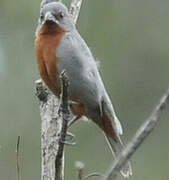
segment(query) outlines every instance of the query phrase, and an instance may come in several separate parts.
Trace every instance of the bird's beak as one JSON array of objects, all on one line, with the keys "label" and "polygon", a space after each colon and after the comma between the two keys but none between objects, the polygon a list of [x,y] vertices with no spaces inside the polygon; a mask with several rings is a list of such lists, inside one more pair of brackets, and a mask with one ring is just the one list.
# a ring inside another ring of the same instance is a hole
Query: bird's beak
[{"label": "bird's beak", "polygon": [[51,12],[47,12],[45,15],[44,23],[45,22],[53,22],[59,25],[59,20],[58,22],[54,16],[53,16]]}]

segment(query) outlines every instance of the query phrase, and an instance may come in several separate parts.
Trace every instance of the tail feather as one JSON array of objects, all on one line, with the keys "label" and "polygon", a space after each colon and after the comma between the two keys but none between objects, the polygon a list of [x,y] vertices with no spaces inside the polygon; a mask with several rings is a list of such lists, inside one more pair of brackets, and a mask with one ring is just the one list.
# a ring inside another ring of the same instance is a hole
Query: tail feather
[{"label": "tail feather", "polygon": [[[106,119],[111,122],[111,125],[115,131],[117,135],[121,135],[123,134],[123,130],[120,122],[116,115],[115,111],[107,94],[106,94],[102,102],[103,116],[104,114],[107,118]],[[104,116],[103,119],[105,118]]]},{"label": "tail feather", "polygon": [[[107,136],[106,137],[106,138],[110,146],[112,152],[115,156],[116,157],[118,156],[123,149],[124,147],[122,142],[119,137],[119,141],[117,142],[116,142],[111,138]],[[123,167],[121,171],[120,171],[123,177],[126,178],[127,178],[132,175],[132,172],[131,163],[128,161]]]}]

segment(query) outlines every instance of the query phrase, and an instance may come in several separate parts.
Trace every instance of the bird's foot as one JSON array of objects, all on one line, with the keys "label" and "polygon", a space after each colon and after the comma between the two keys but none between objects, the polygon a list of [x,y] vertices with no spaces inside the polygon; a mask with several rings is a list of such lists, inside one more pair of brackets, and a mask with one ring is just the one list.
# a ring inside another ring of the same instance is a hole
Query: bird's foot
[{"label": "bird's foot", "polygon": [[71,145],[72,146],[76,144],[75,140],[74,142],[75,135],[70,132],[68,132],[67,131],[66,136],[64,141],[61,140],[61,144],[62,143],[66,145]]}]

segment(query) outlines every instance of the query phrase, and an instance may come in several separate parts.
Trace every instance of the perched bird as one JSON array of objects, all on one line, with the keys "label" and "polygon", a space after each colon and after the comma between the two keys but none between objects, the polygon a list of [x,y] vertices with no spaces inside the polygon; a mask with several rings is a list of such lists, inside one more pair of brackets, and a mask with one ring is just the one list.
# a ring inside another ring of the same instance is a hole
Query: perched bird
[{"label": "perched bird", "polygon": [[[119,136],[122,135],[122,128],[113,108],[111,101],[107,93],[105,88],[96,63],[92,54],[86,43],[80,35],[75,26],[66,6],[60,2],[49,2],[51,3],[44,4],[41,9],[39,23],[37,29],[35,44],[35,50],[39,72],[44,82],[55,95],[59,96],[61,91],[61,87],[59,79],[59,74],[65,69],[70,82],[69,89],[70,102],[77,102],[75,103],[70,103],[70,107],[74,114],[78,116],[78,117],[85,116],[92,120],[94,122],[102,129],[106,136],[112,150],[116,156],[121,152],[123,148],[123,144]],[[127,162],[121,171],[122,175],[125,177],[129,177],[132,173],[130,162]]]}]

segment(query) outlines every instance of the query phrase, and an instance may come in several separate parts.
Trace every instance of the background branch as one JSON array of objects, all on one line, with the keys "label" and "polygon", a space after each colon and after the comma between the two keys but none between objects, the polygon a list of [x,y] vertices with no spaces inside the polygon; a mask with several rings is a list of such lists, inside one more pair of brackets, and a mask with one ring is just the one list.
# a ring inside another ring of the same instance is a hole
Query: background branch
[{"label": "background branch", "polygon": [[20,136],[18,136],[16,146],[16,168],[17,180],[21,180],[20,167],[19,159],[20,153]]},{"label": "background branch", "polygon": [[168,91],[161,97],[160,101],[152,112],[150,116],[141,126],[137,131],[135,135],[132,139],[120,154],[115,161],[110,172],[108,174],[105,180],[115,180],[119,172],[122,168],[123,166],[130,158],[136,151],[138,148],[146,138],[153,130],[157,124],[158,120],[159,122],[160,113],[167,107],[169,100],[169,88]]}]

